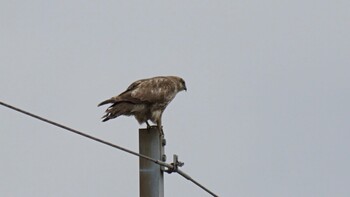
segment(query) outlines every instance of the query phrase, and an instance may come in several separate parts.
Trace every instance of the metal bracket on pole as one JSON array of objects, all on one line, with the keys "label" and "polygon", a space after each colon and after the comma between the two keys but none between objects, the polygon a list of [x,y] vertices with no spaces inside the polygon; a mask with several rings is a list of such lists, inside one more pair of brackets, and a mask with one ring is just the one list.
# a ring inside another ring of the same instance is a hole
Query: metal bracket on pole
[{"label": "metal bracket on pole", "polygon": [[171,168],[166,169],[168,170],[163,170],[168,173],[169,173],[169,174],[174,172],[178,172],[178,168],[183,166],[184,164],[184,162],[180,162],[178,159],[178,155],[174,154],[173,157],[173,161],[170,165],[174,166]]}]

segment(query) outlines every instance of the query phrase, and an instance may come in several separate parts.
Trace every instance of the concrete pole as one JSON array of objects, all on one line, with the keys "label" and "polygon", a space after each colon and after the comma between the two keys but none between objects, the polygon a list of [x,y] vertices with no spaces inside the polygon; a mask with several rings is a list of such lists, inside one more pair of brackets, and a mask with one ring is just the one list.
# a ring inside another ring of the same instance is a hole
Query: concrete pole
[{"label": "concrete pole", "polygon": [[[164,180],[162,168],[161,166],[150,161],[144,159],[140,157],[139,162],[140,189],[140,197],[164,197]],[[139,153],[158,160],[164,161],[165,159],[164,150],[165,142],[164,138],[160,136],[160,133],[158,127],[151,127],[148,129],[139,129]]]}]

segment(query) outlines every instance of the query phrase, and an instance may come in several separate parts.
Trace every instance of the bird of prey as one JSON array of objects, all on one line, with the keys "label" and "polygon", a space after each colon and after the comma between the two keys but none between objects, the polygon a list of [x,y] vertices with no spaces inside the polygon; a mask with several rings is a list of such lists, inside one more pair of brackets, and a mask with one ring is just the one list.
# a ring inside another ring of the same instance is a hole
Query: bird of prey
[{"label": "bird of prey", "polygon": [[177,93],[183,90],[187,90],[185,82],[182,78],[175,76],[159,76],[151,78],[143,79],[134,82],[123,92],[117,96],[115,96],[102,102],[98,106],[107,104],[111,104],[107,109],[105,114],[102,118],[104,122],[122,115],[129,116],[134,116],[139,123],[139,124],[146,123],[148,128],[150,127],[149,120],[156,124],[163,135],[162,128],[162,115],[165,109],[169,103],[173,100]]}]

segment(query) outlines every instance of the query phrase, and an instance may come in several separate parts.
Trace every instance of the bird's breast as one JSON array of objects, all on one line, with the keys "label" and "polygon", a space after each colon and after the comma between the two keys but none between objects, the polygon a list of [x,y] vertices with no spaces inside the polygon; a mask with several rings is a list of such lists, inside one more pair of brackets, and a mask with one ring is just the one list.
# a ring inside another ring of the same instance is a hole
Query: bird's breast
[{"label": "bird's breast", "polygon": [[161,116],[162,112],[162,110],[155,110],[151,112],[152,116],[152,118],[150,119],[155,120],[159,120]]}]

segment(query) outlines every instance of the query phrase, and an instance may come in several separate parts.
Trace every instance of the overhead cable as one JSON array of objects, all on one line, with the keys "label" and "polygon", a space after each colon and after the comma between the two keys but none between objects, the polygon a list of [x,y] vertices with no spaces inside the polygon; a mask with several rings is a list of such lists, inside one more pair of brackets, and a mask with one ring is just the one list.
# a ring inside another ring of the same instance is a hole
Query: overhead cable
[{"label": "overhead cable", "polygon": [[77,134],[90,139],[101,143],[131,154],[142,158],[148,160],[157,164],[168,168],[170,173],[171,172],[176,172],[185,178],[189,180],[201,188],[209,193],[213,196],[218,196],[212,192],[211,191],[200,184],[188,175],[182,171],[177,168],[177,166],[170,164],[164,162],[135,152],[117,145],[111,143],[93,136],[87,134],[79,131],[50,120],[34,114],[0,101],[0,104],[6,107],[16,111],[27,115],[45,122]]}]

